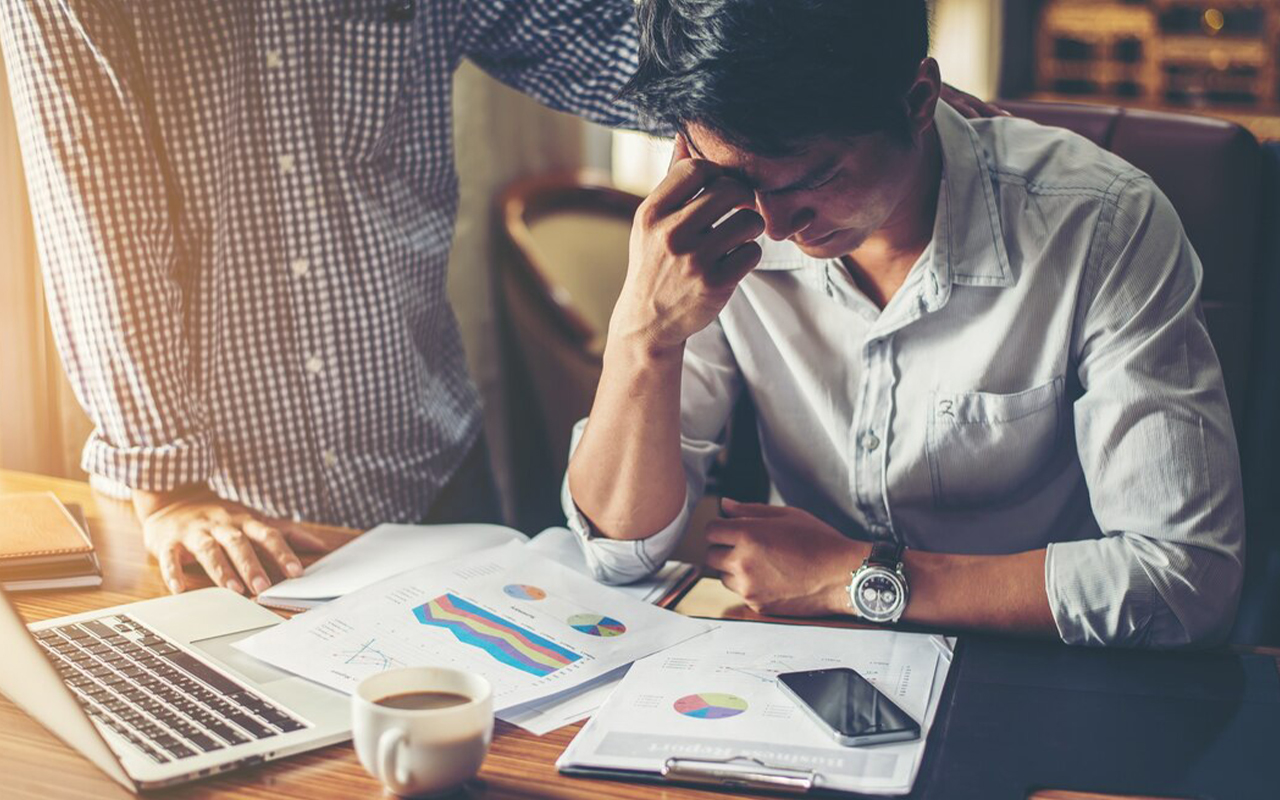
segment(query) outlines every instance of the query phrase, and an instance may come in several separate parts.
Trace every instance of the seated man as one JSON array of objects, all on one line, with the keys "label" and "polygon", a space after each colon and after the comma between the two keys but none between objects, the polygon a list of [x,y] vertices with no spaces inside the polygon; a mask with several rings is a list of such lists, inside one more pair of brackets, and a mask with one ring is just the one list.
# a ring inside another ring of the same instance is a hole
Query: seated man
[{"label": "seated man", "polygon": [[858,614],[869,620],[1058,636],[1067,643],[1164,646],[1221,641],[1231,626],[1241,584],[1244,534],[1238,455],[1220,370],[1198,306],[1202,269],[1168,200],[1144,173],[1074,134],[1011,118],[966,121],[939,99],[939,66],[929,57],[925,0],[642,0],[641,64],[628,92],[658,122],[681,132],[670,172],[637,212],[626,282],[611,322],[601,381],[588,424],[580,427],[566,482],[565,507],[600,579],[621,583],[650,572],[673,550],[701,493],[736,399],[745,389],[756,406],[762,447],[778,505],[723,504],[724,517],[711,524],[709,562],[754,609],[784,615]]}]

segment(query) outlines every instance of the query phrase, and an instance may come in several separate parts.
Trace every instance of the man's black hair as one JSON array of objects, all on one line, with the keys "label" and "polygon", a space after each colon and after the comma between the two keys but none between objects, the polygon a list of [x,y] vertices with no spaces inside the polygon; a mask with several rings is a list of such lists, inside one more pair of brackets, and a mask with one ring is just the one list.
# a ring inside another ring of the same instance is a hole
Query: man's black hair
[{"label": "man's black hair", "polygon": [[693,123],[708,129],[725,141],[759,155],[780,156],[794,153],[806,140],[818,136],[853,136],[882,131],[909,140],[906,97],[929,45],[927,0],[641,0],[638,9],[640,47],[638,71],[622,91],[656,125],[681,132]]}]

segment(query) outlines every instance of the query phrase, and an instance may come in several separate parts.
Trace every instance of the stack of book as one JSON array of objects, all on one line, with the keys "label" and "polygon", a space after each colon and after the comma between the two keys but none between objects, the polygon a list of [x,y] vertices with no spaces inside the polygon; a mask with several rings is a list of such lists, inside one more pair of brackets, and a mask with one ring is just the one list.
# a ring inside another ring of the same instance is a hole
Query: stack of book
[{"label": "stack of book", "polygon": [[16,591],[98,586],[102,583],[101,567],[88,534],[88,529],[79,507],[63,505],[52,493],[31,493],[0,496],[0,583],[6,591]]}]

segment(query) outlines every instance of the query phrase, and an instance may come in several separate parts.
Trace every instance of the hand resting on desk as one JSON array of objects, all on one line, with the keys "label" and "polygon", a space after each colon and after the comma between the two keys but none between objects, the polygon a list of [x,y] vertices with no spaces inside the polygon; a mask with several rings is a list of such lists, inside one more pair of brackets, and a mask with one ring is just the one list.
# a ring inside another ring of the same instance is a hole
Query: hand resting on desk
[{"label": "hand resting on desk", "polygon": [[133,491],[133,505],[142,525],[144,541],[148,551],[158,562],[166,585],[172,593],[181,593],[186,587],[182,566],[195,561],[217,585],[241,593],[258,594],[273,583],[260,556],[265,556],[285,577],[298,577],[304,570],[293,548],[311,552],[322,552],[329,549],[322,540],[287,521],[268,519],[238,504],[222,499],[203,486],[163,493]]}]

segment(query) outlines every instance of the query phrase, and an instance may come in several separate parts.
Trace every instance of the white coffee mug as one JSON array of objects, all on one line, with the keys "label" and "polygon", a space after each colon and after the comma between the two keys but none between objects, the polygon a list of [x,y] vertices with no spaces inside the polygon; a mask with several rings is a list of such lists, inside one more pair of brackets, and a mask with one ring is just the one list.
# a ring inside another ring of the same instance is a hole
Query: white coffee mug
[{"label": "white coffee mug", "polygon": [[[428,667],[414,667],[389,670],[361,680],[352,698],[353,740],[360,763],[394,795],[415,796],[442,794],[458,788],[477,773],[490,746],[494,723],[492,688],[485,678],[455,669]],[[447,692],[467,697],[467,702],[442,708],[420,709],[393,708],[377,703],[385,698],[417,692]]]}]

